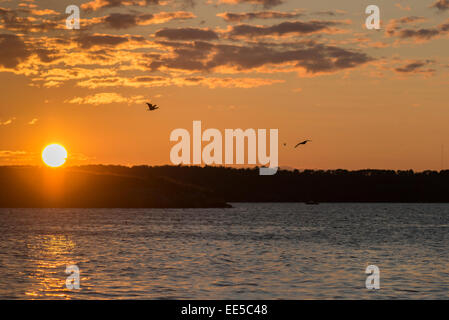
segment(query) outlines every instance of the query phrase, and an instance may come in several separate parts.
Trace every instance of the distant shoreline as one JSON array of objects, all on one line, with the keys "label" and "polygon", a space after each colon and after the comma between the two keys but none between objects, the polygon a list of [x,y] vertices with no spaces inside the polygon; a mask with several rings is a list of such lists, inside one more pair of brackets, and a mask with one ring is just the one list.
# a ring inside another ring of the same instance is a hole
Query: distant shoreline
[{"label": "distant shoreline", "polygon": [[323,203],[449,203],[449,171],[427,171],[416,173],[412,171],[372,170],[347,171],[343,170],[316,171],[310,170],[301,171],[295,170],[291,171],[281,170],[274,176],[260,176],[258,168],[246,169],[238,169],[223,167],[204,167],[162,166],[158,167],[138,166],[133,167],[97,165],[54,169],[42,167],[0,167],[0,184],[2,188],[0,208],[187,208],[231,208],[230,203]]},{"label": "distant shoreline", "polygon": [[[218,207],[219,206],[203,207],[0,207],[0,209],[65,209],[75,209],[73,210],[82,209],[96,209],[100,210],[105,209],[122,209],[126,210],[141,209],[199,209],[230,209],[234,208],[233,204],[293,204],[301,204],[308,205],[303,202],[248,202],[243,201],[241,202],[234,202]],[[448,204],[449,206],[449,202],[321,202],[316,205],[337,204]],[[313,207],[313,205],[310,206]]]}]

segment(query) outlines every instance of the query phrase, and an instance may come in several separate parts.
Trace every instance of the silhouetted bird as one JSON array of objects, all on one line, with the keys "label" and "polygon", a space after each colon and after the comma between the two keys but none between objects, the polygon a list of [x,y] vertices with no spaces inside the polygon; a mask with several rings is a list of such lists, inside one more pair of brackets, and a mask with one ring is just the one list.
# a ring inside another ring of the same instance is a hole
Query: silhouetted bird
[{"label": "silhouetted bird", "polygon": [[309,142],[313,142],[310,140],[306,140],[304,141],[299,143],[294,147],[296,148],[301,145],[305,145]]},{"label": "silhouetted bird", "polygon": [[160,108],[156,105],[154,105],[150,103],[146,103],[148,106],[148,111],[153,111],[158,109]]}]

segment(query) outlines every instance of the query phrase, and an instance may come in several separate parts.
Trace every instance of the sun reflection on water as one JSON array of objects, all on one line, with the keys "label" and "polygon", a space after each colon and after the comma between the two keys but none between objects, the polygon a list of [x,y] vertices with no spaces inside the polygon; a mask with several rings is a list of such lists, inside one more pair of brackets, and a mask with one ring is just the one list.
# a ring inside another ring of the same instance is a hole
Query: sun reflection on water
[{"label": "sun reflection on water", "polygon": [[57,298],[70,299],[69,291],[65,286],[66,273],[64,272],[67,265],[76,264],[72,257],[75,244],[67,235],[42,235],[27,243],[28,253],[33,264],[33,270],[27,275],[31,283],[24,294],[32,298],[46,298],[48,299]]}]

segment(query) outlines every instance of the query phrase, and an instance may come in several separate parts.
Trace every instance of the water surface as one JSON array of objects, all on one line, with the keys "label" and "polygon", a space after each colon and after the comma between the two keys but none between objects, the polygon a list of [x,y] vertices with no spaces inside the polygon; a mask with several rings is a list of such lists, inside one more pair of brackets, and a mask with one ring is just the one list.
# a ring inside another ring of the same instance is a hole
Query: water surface
[{"label": "water surface", "polygon": [[[265,299],[385,299],[390,298],[413,299],[449,299],[449,204],[322,204],[314,207],[301,204],[260,204],[236,204],[230,209],[0,209],[0,299]],[[77,264],[81,273],[81,290],[65,289],[66,265]],[[381,289],[376,291],[365,289],[366,267],[373,264],[380,268]]]}]

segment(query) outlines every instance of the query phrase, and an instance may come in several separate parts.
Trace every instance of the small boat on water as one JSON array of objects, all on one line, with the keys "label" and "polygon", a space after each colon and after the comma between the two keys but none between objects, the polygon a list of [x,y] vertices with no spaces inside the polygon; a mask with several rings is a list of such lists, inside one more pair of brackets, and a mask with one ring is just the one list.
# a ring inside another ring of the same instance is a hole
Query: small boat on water
[{"label": "small boat on water", "polygon": [[308,205],[319,205],[319,203],[315,201],[309,200],[311,201],[306,201],[305,204]]}]

